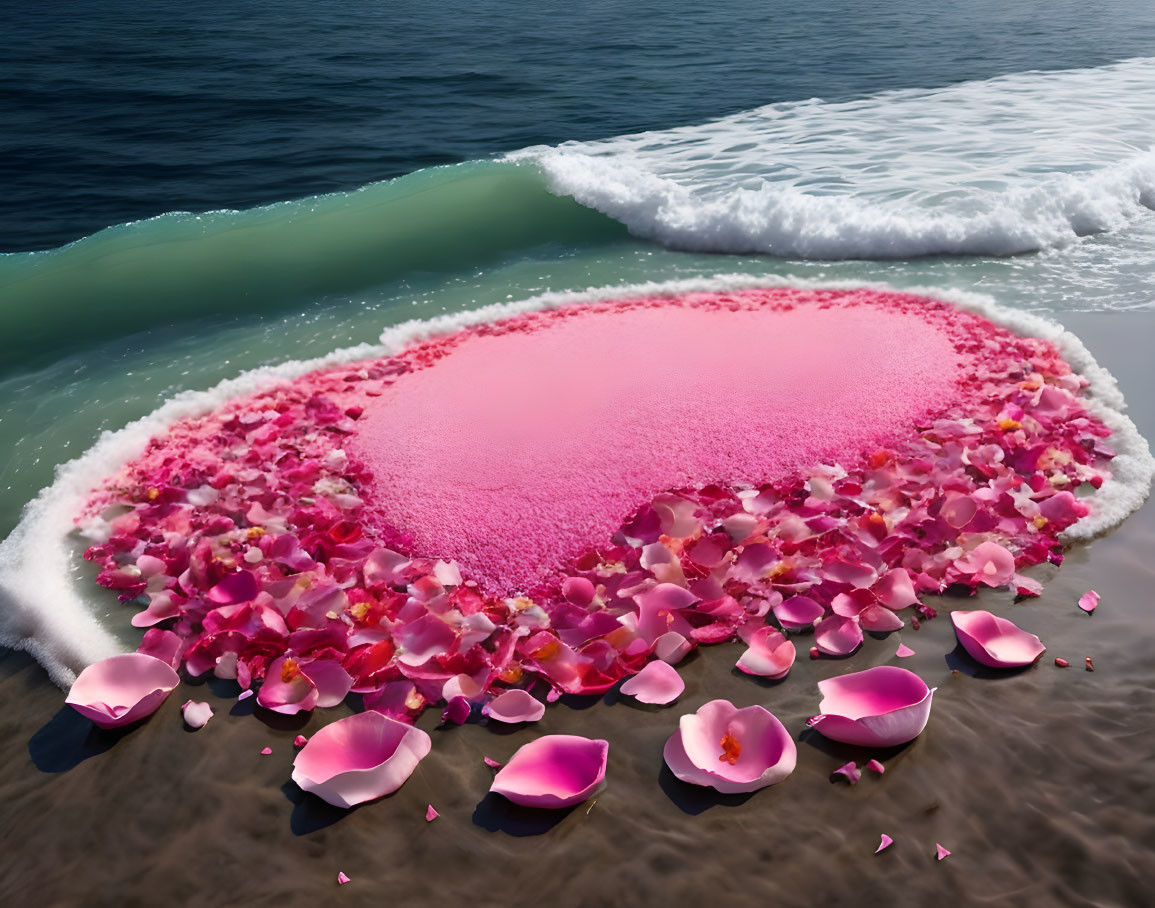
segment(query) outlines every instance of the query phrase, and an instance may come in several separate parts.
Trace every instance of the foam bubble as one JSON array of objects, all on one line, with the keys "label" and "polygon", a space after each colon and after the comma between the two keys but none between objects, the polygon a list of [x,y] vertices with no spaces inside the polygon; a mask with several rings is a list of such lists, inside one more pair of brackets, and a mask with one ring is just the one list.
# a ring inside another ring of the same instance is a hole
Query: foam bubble
[{"label": "foam bubble", "polygon": [[589,142],[527,149],[509,158],[539,162],[552,189],[623,222],[636,235],[681,250],[770,254],[814,259],[903,258],[936,254],[1006,255],[1061,246],[1089,234],[1121,230],[1149,212],[1155,201],[1155,162],[1149,125],[1155,118],[1155,57],[1092,69],[1023,73],[936,89],[888,91],[855,101],[832,103],[816,100],[771,105],[700,125]]},{"label": "foam bubble", "polygon": [[[112,632],[98,620],[98,593],[80,579],[72,538],[77,529],[74,519],[97,484],[144,451],[149,439],[176,421],[209,412],[229,400],[323,367],[394,353],[415,341],[531,311],[556,308],[586,301],[639,296],[665,296],[765,286],[895,289],[885,284],[815,281],[748,275],[728,275],[719,277],[594,288],[582,291],[549,294],[422,321],[409,321],[384,331],[379,345],[362,344],[316,359],[294,361],[250,371],[207,390],[182,392],[150,414],[117,431],[106,432],[87,452],[57,469],[55,481],[26,506],[16,530],[0,544],[0,644],[31,653],[45,668],[55,683],[68,686],[82,667],[123,648]],[[1113,476],[1096,494],[1094,511],[1067,531],[1068,539],[1088,539],[1117,525],[1146,500],[1155,471],[1155,463],[1147,444],[1125,412],[1126,404],[1112,375],[1097,364],[1079,338],[1041,316],[1000,308],[991,297],[953,290],[922,287],[902,290],[947,301],[1019,333],[1043,337],[1056,345],[1071,366],[1089,379],[1088,397],[1093,411],[1115,432],[1110,442],[1119,454],[1112,463]]]}]

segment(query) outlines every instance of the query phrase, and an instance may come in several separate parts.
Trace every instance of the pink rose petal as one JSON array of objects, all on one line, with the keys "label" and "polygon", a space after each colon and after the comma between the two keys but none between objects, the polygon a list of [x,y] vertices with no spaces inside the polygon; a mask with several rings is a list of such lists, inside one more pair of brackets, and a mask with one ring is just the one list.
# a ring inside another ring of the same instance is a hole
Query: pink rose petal
[{"label": "pink rose petal", "polygon": [[885,834],[881,834],[881,840],[878,847],[874,853],[877,854],[888,848],[893,843],[893,839],[889,836]]},{"label": "pink rose petal", "polygon": [[260,755],[271,755],[273,752],[271,747],[267,746],[260,751]]},{"label": "pink rose petal", "polygon": [[835,615],[831,615],[818,622],[815,626],[814,638],[816,646],[821,653],[834,656],[845,656],[855,651],[863,642],[862,630],[856,619]]},{"label": "pink rose petal", "polygon": [[900,643],[896,652],[896,656],[900,658],[904,658],[912,656],[916,654],[914,650],[904,644]]},{"label": "pink rose petal", "polygon": [[427,822],[431,822],[439,816],[439,814],[430,803],[427,807],[426,815],[425,817]]},{"label": "pink rose petal", "polygon": [[796,655],[796,647],[780,632],[771,626],[765,626],[758,629],[749,639],[749,647],[739,658],[736,664],[737,668],[747,674],[776,679],[784,678],[789,672],[794,663]]},{"label": "pink rose petal", "polygon": [[678,730],[667,740],[663,753],[666,764],[677,778],[691,784],[712,787],[723,793],[749,792],[780,782],[794,771],[798,751],[793,739],[776,717],[757,704],[740,710],[728,701],[719,699],[706,703],[697,712],[681,716]]},{"label": "pink rose petal", "polygon": [[851,761],[833,771],[832,775],[841,775],[845,777],[852,786],[857,784],[861,776],[861,772],[858,768],[855,762]]},{"label": "pink rose petal", "polygon": [[832,740],[868,747],[891,747],[911,740],[920,734],[928,722],[934,690],[912,672],[894,666],[879,666],[873,668],[820,681],[818,686],[823,698],[819,706],[822,713],[809,719],[808,725]]},{"label": "pink rose petal", "polygon": [[677,670],[664,661],[656,660],[649,663],[637,674],[622,685],[621,692],[646,704],[664,705],[670,703],[684,692],[685,684]]},{"label": "pink rose petal", "polygon": [[984,610],[951,612],[951,618],[959,642],[971,657],[984,666],[999,668],[1010,668],[1030,665],[1037,661],[1045,651],[1045,647],[1038,637],[1023,630],[1008,619],[1002,618]]},{"label": "pink rose petal", "polygon": [[259,583],[255,574],[247,570],[241,570],[227,576],[209,590],[205,597],[212,603],[219,606],[248,602],[255,599],[260,589]]},{"label": "pink rose petal", "polygon": [[317,731],[294,758],[292,780],[304,790],[311,792],[334,806],[348,808],[360,803],[378,798],[397,790],[431,749],[431,738],[424,731],[375,711],[369,710],[336,721]]},{"label": "pink rose petal", "polygon": [[1092,589],[1081,596],[1078,602],[1079,607],[1086,612],[1090,613],[1094,611],[1098,604],[1100,599],[1100,595]]},{"label": "pink rose petal", "polygon": [[303,747],[307,743],[308,739],[303,734],[298,734],[293,741],[293,745],[296,747]]},{"label": "pink rose petal", "polygon": [[866,765],[866,769],[873,771],[880,775],[885,772],[885,767],[881,762],[876,759],[871,759]]},{"label": "pink rose petal", "polygon": [[152,656],[141,653],[127,653],[109,657],[90,665],[81,672],[73,683],[65,701],[69,706],[102,728],[112,728],[129,724],[152,714],[179,683],[179,676],[168,663]]},{"label": "pink rose petal", "polygon": [[939,862],[952,853],[949,851],[940,844],[936,843],[936,857]]},{"label": "pink rose petal", "polygon": [[337,881],[338,885],[343,885],[350,882],[350,878],[343,872],[339,871],[337,875]]},{"label": "pink rose petal", "polygon": [[824,607],[813,599],[803,595],[796,595],[788,598],[772,608],[775,617],[785,630],[798,630],[810,627],[825,613]]},{"label": "pink rose petal", "polygon": [[609,745],[607,741],[571,735],[546,735],[522,746],[496,775],[490,790],[521,806],[547,808],[562,808],[585,801],[605,777]]},{"label": "pink rose petal", "polygon": [[251,689],[246,689],[239,694],[237,698],[238,701],[243,701],[253,696],[255,692]]},{"label": "pink rose petal", "polygon": [[488,757],[489,756],[484,756],[483,759],[484,763],[488,766],[495,769],[500,769],[504,765],[500,762]]},{"label": "pink rose petal", "polygon": [[181,706],[184,722],[190,727],[196,729],[202,728],[214,714],[210,705],[206,702],[194,701],[190,699]]},{"label": "pink rose petal", "polygon": [[510,724],[539,721],[545,714],[545,704],[535,698],[525,690],[515,689],[503,693],[485,705],[482,710],[483,715],[499,722]]}]

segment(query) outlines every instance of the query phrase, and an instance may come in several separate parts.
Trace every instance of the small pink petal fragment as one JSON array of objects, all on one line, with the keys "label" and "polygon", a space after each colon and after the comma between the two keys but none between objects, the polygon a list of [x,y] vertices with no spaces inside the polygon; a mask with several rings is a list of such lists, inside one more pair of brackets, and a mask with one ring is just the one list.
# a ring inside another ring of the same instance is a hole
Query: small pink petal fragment
[{"label": "small pink petal fragment", "polygon": [[893,843],[893,839],[889,836],[885,834],[881,834],[881,840],[879,846],[874,853],[877,854],[889,847]]},{"label": "small pink petal fragment", "polygon": [[936,843],[936,858],[940,861],[952,853],[946,849],[940,844]]},{"label": "small pink petal fragment", "polygon": [[431,804],[427,805],[426,820],[427,822],[431,822],[439,816],[439,814]]},{"label": "small pink petal fragment", "polygon": [[900,643],[897,649],[896,654],[897,657],[902,658],[909,657],[915,655],[915,651],[904,644]]},{"label": "small pink petal fragment", "polygon": [[1085,667],[1087,671],[1094,671],[1094,665],[1091,657],[1087,656],[1089,657],[1085,657]]},{"label": "small pink petal fragment", "polygon": [[1086,592],[1078,601],[1078,606],[1087,613],[1093,612],[1099,603],[1100,595],[1093,590]]},{"label": "small pink petal fragment", "polygon": [[845,777],[851,785],[857,784],[861,776],[861,772],[853,761],[851,761],[833,771],[832,775],[841,775]]},{"label": "small pink petal fragment", "polygon": [[183,704],[181,708],[184,720],[191,728],[198,729],[204,726],[214,714],[210,705],[206,702],[194,701],[190,699]]},{"label": "small pink petal fragment", "polygon": [[1069,661],[1065,659],[1060,657],[1056,657],[1054,661],[1056,666],[1065,668],[1069,666]]},{"label": "small pink petal fragment", "polygon": [[259,752],[263,755],[271,755],[273,751],[272,751],[271,747],[266,746]]},{"label": "small pink petal fragment", "polygon": [[885,772],[885,767],[881,762],[876,759],[871,759],[865,766],[866,769],[873,771],[880,775]]},{"label": "small pink petal fragment", "polygon": [[239,694],[237,698],[238,702],[246,700],[254,695],[254,691],[252,689],[248,689],[243,691]]},{"label": "small pink petal fragment", "polygon": [[293,745],[296,747],[303,747],[307,743],[308,739],[303,735],[298,734],[293,741]]},{"label": "small pink petal fragment", "polygon": [[499,769],[504,764],[489,757],[484,755],[483,759],[484,763],[488,766],[495,769]]},{"label": "small pink petal fragment", "polygon": [[338,872],[337,877],[337,881],[338,885],[343,885],[350,882],[350,878],[343,872]]}]

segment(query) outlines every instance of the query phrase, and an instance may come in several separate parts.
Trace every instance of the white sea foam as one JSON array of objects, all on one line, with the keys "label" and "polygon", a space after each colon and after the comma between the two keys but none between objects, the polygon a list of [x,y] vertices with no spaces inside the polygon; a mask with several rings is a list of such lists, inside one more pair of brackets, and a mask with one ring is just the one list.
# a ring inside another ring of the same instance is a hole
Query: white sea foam
[{"label": "white sea foam", "polygon": [[[385,330],[378,345],[365,344],[337,351],[327,356],[253,370],[203,391],[184,391],[155,411],[117,431],[106,432],[84,455],[58,468],[55,481],[27,505],[17,528],[0,546],[0,644],[32,653],[58,685],[67,687],[81,668],[122,648],[115,636],[98,620],[92,581],[81,577],[70,540],[78,530],[73,520],[96,484],[143,451],[149,439],[179,420],[209,412],[227,401],[322,367],[393,353],[419,340],[525,313],[603,299],[774,286],[893,289],[886,284],[816,281],[749,275],[729,276],[593,288],[582,291],[553,293],[425,320],[412,320]],[[982,315],[1017,332],[1042,337],[1055,343],[1072,366],[1091,381],[1088,392],[1093,410],[1113,431],[1111,443],[1118,452],[1111,479],[1093,496],[1093,512],[1067,531],[1069,540],[1087,540],[1116,526],[1146,500],[1155,471],[1155,459],[1125,410],[1125,402],[1113,376],[1096,362],[1077,336],[1041,316],[1001,307],[989,296],[941,288],[907,288],[903,291],[941,299]]]},{"label": "white sea foam", "polygon": [[1005,255],[1061,246],[1089,234],[1121,230],[1155,208],[1155,57],[1091,69],[1024,73],[930,90],[897,90],[837,104],[816,100],[771,105],[700,125],[551,147],[534,147],[509,156],[510,160],[538,162],[554,190],[623,222],[636,235],[680,250],[764,254],[812,259],[901,258],[939,254]]}]

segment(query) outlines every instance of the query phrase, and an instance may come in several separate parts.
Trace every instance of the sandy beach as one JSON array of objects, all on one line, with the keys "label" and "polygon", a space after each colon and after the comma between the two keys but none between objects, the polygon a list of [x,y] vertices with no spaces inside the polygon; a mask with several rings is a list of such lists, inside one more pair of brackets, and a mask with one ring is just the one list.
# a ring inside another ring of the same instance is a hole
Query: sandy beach
[{"label": "sandy beach", "polygon": [[[1150,608],[1151,553],[1155,548],[1155,505],[1149,503],[1114,532],[1090,544],[1072,547],[1062,568],[1046,566],[1027,572],[1046,584],[1042,597],[1014,604],[1007,590],[985,591],[977,599],[930,599],[940,617],[867,644],[847,660],[801,658],[785,682],[759,682],[732,669],[742,645],[703,647],[679,666],[687,691],[670,707],[643,707],[613,691],[601,698],[562,698],[533,728],[441,727],[434,709],[418,723],[433,736],[433,751],[397,794],[347,812],[329,807],[289,782],[294,739],[348,712],[345,706],[291,719],[238,703],[233,682],[181,686],[153,717],[124,731],[100,732],[63,705],[63,694],[26,655],[5,651],[0,662],[0,831],[8,850],[0,875],[0,901],[7,905],[216,905],[377,904],[734,905],[894,904],[1134,905],[1147,905],[1155,866],[1155,659],[1155,623]],[[771,709],[798,739],[798,768],[786,782],[750,795],[719,795],[681,783],[663,766],[661,751],[679,716],[718,696]],[[881,754],[830,743],[804,726],[819,702],[816,680],[899,661],[938,688],[929,727],[915,742]],[[520,809],[487,792],[493,773],[482,757],[504,761],[524,742],[547,732],[605,737],[611,745],[606,786],[587,803],[555,814]],[[1118,378],[1140,431],[1155,436],[1149,351],[1155,342],[1155,319],[1150,312],[1066,314],[1062,320]],[[957,648],[946,610],[988,606],[1040,636],[1049,649],[1037,666],[1009,674],[982,669]],[[178,708],[189,696],[210,701],[217,716],[196,733],[184,728]],[[830,772],[849,759],[862,761],[881,755],[886,774],[866,773],[854,788]],[[1092,616],[1076,608],[1077,597],[1094,587],[1103,603]],[[886,853],[873,854],[883,832],[895,840]],[[917,655],[896,661],[899,641]],[[936,842],[952,853],[936,862]],[[427,824],[428,803],[441,815]],[[339,870],[352,881],[337,888]]]}]

